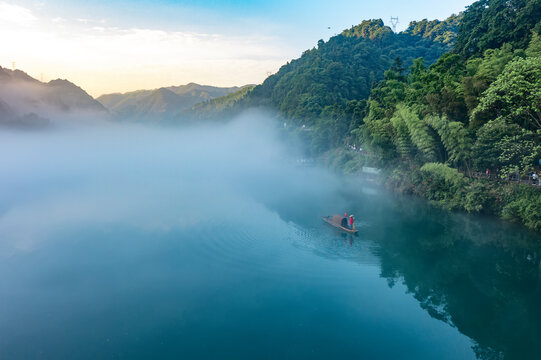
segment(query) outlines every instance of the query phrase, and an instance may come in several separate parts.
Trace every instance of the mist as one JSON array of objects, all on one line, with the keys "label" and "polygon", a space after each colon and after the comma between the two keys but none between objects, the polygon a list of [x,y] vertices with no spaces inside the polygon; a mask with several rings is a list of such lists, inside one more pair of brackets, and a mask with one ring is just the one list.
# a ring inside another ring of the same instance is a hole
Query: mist
[{"label": "mist", "polygon": [[[0,335],[0,349],[9,358],[32,358],[41,354],[46,358],[174,358],[178,356],[161,356],[152,343],[173,323],[175,328],[165,350],[166,354],[182,354],[189,358],[216,358],[221,345],[207,346],[211,343],[231,344],[246,337],[224,329],[234,325],[251,330],[250,323],[266,313],[277,322],[269,323],[276,335],[286,328],[289,317],[275,317],[272,310],[260,312],[260,299],[268,299],[270,307],[280,306],[284,300],[273,303],[274,294],[296,294],[298,288],[314,283],[330,284],[327,270],[328,258],[344,253],[331,244],[345,244],[332,228],[322,222],[320,216],[349,210],[352,200],[343,195],[344,182],[327,170],[302,162],[299,147],[284,141],[281,126],[262,113],[250,112],[231,121],[172,128],[96,121],[95,125],[83,124],[57,127],[43,131],[0,131],[0,265],[0,296],[2,300]],[[113,347],[104,351],[98,347],[109,339]],[[290,307],[291,314],[299,314],[299,307]]]},{"label": "mist", "polygon": [[253,216],[267,216],[279,218],[276,209],[287,204],[295,206],[299,196],[320,199],[339,184],[339,180],[323,169],[299,166],[300,152],[293,146],[284,144],[275,123],[262,114],[251,113],[227,123],[176,128],[164,128],[110,123],[106,125],[70,127],[43,132],[0,132],[0,151],[5,155],[0,158],[0,236],[0,251],[5,255],[19,250],[30,251],[47,239],[54,239],[55,235],[71,228],[92,227],[125,226],[152,231],[165,231],[185,227],[201,227],[213,222],[232,222],[242,226],[250,226]]},{"label": "mist", "polygon": [[95,124],[112,120],[110,113],[98,102],[91,97],[82,89],[76,85],[66,80],[58,79],[45,83],[37,80],[20,70],[11,70],[0,67],[0,124],[1,128],[35,129],[48,128],[59,126],[63,127],[80,124]]}]

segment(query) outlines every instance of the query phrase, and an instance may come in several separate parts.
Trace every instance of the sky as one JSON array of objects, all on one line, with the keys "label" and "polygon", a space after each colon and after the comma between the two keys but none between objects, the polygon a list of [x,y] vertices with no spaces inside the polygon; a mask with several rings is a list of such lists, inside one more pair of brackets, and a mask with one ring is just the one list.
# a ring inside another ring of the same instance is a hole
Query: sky
[{"label": "sky", "polygon": [[11,69],[15,62],[15,67],[42,81],[60,78],[72,81],[95,97],[105,93],[122,92],[185,84],[191,82],[219,86],[235,86],[260,83],[287,62],[300,56],[304,50],[314,47],[319,39],[324,40],[366,19],[381,18],[388,25],[391,16],[400,18],[397,31],[404,30],[411,20],[444,19],[465,9],[474,0],[456,0],[449,2],[438,2],[427,0],[398,1],[394,0],[367,1],[363,0],[272,0],[208,0],[204,1],[186,0],[108,0],[86,1],[72,0],[0,0],[0,33],[2,37],[0,49],[0,66]]}]

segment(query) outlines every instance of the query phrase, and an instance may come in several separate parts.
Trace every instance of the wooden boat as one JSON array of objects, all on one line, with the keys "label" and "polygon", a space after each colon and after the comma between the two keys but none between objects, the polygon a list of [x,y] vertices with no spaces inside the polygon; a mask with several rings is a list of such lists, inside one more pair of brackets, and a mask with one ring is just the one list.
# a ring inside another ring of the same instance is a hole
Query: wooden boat
[{"label": "wooden boat", "polygon": [[322,220],[330,225],[335,227],[343,231],[350,233],[358,233],[358,229],[351,229],[341,226],[341,220],[343,217],[339,215],[335,215],[333,216],[324,216],[323,215]]}]

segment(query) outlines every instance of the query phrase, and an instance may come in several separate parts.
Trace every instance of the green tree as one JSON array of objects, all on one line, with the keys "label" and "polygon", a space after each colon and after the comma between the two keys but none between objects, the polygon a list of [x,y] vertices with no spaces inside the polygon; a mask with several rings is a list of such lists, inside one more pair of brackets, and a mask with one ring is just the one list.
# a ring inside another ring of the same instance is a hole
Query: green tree
[{"label": "green tree", "polygon": [[499,149],[500,153],[498,159],[501,165],[500,171],[502,178],[506,178],[511,174],[517,173],[521,175],[527,174],[536,165],[536,161],[541,158],[541,140],[540,135],[530,131],[521,128],[521,133],[514,136],[504,136],[495,146]]},{"label": "green tree", "polygon": [[[466,64],[468,75],[462,79],[462,87],[464,94],[464,98],[469,114],[477,107],[483,92],[487,90],[489,86],[503,71],[506,65],[517,56],[525,57],[522,50],[513,50],[511,44],[504,44],[501,48],[495,49],[490,49],[485,51],[482,57],[468,60]],[[473,128],[477,127],[474,124]]]},{"label": "green tree", "polygon": [[472,159],[471,152],[473,142],[470,134],[467,129],[465,129],[464,124],[459,122],[448,121],[446,117],[428,116],[425,121],[438,133],[448,155],[448,160],[452,165],[465,168],[469,171]]},{"label": "green tree", "polygon": [[396,119],[399,119],[406,124],[411,140],[422,156],[422,163],[427,162],[431,162],[436,160],[436,145],[435,140],[432,135],[429,128],[425,122],[420,119],[418,115],[412,109],[400,104],[399,104],[393,118],[397,123]]},{"label": "green tree", "polygon": [[397,114],[391,118],[391,122],[395,130],[394,143],[396,147],[397,152],[402,158],[408,160],[412,158],[413,152],[413,145],[411,139],[410,133],[407,125],[403,117]]},{"label": "green tree", "polygon": [[366,114],[367,102],[366,100],[351,100],[346,103],[346,113],[351,119],[349,131],[356,129],[364,123],[363,120]]},{"label": "green tree", "polygon": [[472,122],[488,116],[494,118],[502,116],[511,122],[517,123],[525,128],[532,129],[536,128],[541,129],[541,57],[525,58],[518,58],[507,65],[504,70],[492,84],[485,93],[478,106],[472,113]]},{"label": "green tree", "polygon": [[428,113],[442,116],[446,115],[450,120],[466,122],[468,118],[467,115],[467,109],[465,104],[461,86],[461,78],[466,75],[466,67],[459,55],[451,53],[445,53],[437,62],[430,66],[426,84],[427,92],[426,99],[428,107]]},{"label": "green tree", "polygon": [[426,19],[419,21],[412,21],[404,32],[407,33],[420,36],[424,38],[428,38],[434,41],[443,43],[451,47],[455,41],[458,29],[458,25],[463,15],[453,15],[443,21],[437,20],[430,21]]},{"label": "green tree", "polygon": [[537,0],[479,0],[470,5],[464,13],[459,26],[459,32],[454,50],[464,58],[469,58],[482,55],[485,50],[499,48],[505,43],[510,43],[515,48],[526,48],[532,31],[540,23],[541,15],[541,2]]},{"label": "green tree", "polygon": [[367,38],[371,40],[379,40],[392,35],[392,30],[388,26],[384,26],[383,20],[379,19],[374,19],[370,20],[363,20],[360,24],[342,32],[342,35],[348,37],[360,37]]},{"label": "green tree", "polygon": [[521,132],[521,128],[516,124],[508,124],[503,118],[499,118],[491,121],[489,121],[476,131],[476,140],[472,150],[473,152],[475,165],[477,169],[482,171],[489,168],[494,170],[503,166],[500,160],[500,155],[502,154],[502,150],[499,145],[501,140],[506,136],[513,137],[518,136]]},{"label": "green tree", "polygon": [[410,72],[407,79],[408,85],[405,91],[406,94],[405,99],[407,104],[410,105],[417,104],[418,106],[424,104],[428,90],[426,85],[429,80],[428,78],[429,74],[423,58],[419,58],[414,60],[412,65],[410,68]]},{"label": "green tree", "polygon": [[526,50],[526,55],[529,57],[541,57],[541,37],[538,32],[534,31],[532,33],[532,38],[528,47]]}]

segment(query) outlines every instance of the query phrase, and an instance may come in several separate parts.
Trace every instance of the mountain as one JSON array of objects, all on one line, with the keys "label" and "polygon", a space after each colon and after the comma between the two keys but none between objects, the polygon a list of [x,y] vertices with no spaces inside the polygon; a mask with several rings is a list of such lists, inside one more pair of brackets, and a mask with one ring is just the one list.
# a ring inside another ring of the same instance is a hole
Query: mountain
[{"label": "mountain", "polygon": [[0,126],[4,127],[17,128],[41,128],[50,125],[50,121],[46,119],[40,117],[34,113],[27,113],[21,116],[17,116],[15,112],[10,108],[8,104],[0,100]]},{"label": "mountain", "polygon": [[47,85],[48,89],[46,96],[46,102],[68,112],[71,111],[87,111],[106,112],[106,109],[99,102],[94,99],[79,87],[69,81],[58,79],[50,81]]},{"label": "mountain", "polygon": [[[367,99],[374,84],[383,79],[385,71],[399,58],[401,68],[408,68],[416,58],[423,57],[427,65],[435,62],[452,44],[452,38],[449,34],[445,37],[427,36],[428,31],[426,27],[436,27],[437,23],[428,23],[423,32],[408,31],[396,34],[380,19],[364,21],[360,24],[344,31],[340,34],[331,38],[326,42],[320,40],[315,48],[305,51],[302,56],[281,67],[277,74],[271,76],[253,90],[248,98],[255,105],[265,105],[277,109],[290,120],[311,126],[327,107],[339,106],[345,107],[347,102],[353,100],[357,101]],[[443,30],[448,33],[454,31],[452,26],[446,26]],[[414,29],[417,25],[413,24],[410,28]]]},{"label": "mountain", "polygon": [[52,122],[87,118],[91,120],[97,117],[103,118],[108,116],[108,111],[82,89],[69,81],[59,79],[44,83],[37,80],[20,70],[11,70],[0,67],[0,123],[5,124],[30,126],[34,124],[41,126],[47,123],[50,118]]},{"label": "mountain", "polygon": [[188,85],[165,87],[152,90],[139,90],[122,94],[118,93],[102,95],[96,99],[112,112],[118,119],[135,121],[160,120],[172,119],[181,112],[197,104],[232,93],[241,89],[240,87],[233,87],[225,88],[201,85],[193,83],[186,84]]},{"label": "mountain", "polygon": [[231,117],[237,114],[239,110],[238,104],[248,96],[255,86],[253,85],[247,85],[240,88],[239,90],[226,95],[195,104],[194,106],[181,112],[178,116],[184,119],[192,120],[196,121],[201,120],[209,120],[218,118],[222,119]]},{"label": "mountain", "polygon": [[0,101],[0,120],[5,121],[11,121],[15,119],[16,115],[13,111],[9,106],[8,104],[1,100]]},{"label": "mountain", "polygon": [[[252,107],[264,107],[275,111],[292,123],[300,125],[313,126],[321,117],[336,116],[329,113],[348,112],[348,122],[354,113],[358,122],[364,115],[363,111],[372,88],[384,78],[385,71],[394,63],[403,71],[412,64],[414,59],[423,57],[426,64],[432,64],[445,52],[451,49],[454,43],[460,16],[454,15],[445,20],[412,22],[406,31],[396,34],[379,19],[363,21],[358,25],[345,30],[327,41],[319,40],[316,47],[303,52],[301,56],[282,66],[276,74],[270,76],[260,85],[256,86],[249,92],[241,93],[234,99],[217,99],[202,106],[196,106],[186,114],[196,118],[224,117]],[[326,141],[330,147],[341,141],[351,125],[345,123],[336,125],[341,128],[328,134],[333,140]]]}]

